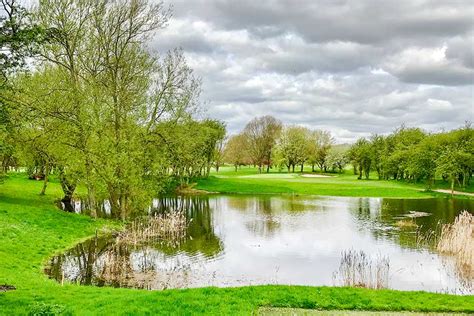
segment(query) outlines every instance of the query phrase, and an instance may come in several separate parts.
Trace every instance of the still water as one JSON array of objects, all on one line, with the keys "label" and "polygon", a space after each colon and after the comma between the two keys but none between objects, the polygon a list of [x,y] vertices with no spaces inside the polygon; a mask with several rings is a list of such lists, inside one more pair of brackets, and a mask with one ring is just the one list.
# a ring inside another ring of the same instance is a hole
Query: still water
[{"label": "still water", "polygon": [[[442,223],[451,223],[461,210],[474,211],[474,201],[457,199],[394,199],[326,197],[212,195],[193,197],[174,197],[154,201],[151,212],[184,210],[188,224],[185,238],[176,245],[159,242],[143,244],[116,244],[114,236],[99,237],[78,245],[64,254],[51,259],[50,266],[46,271],[50,277],[62,282],[154,289],[214,286],[235,286],[265,284],[319,285],[340,285],[337,274],[343,251],[352,250],[363,251],[371,258],[383,256],[390,260],[388,287],[394,289],[472,294],[472,281],[456,269],[453,258],[440,255],[427,243],[419,243],[420,236],[431,230],[437,230]],[[416,225],[400,228],[396,222],[407,218]]]}]

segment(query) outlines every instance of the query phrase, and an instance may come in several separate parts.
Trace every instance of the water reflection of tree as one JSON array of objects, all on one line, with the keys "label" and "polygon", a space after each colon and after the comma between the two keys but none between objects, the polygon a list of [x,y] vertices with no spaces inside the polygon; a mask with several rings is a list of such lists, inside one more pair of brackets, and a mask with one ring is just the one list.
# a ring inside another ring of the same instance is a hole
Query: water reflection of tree
[{"label": "water reflection of tree", "polygon": [[309,206],[305,203],[306,199],[301,197],[293,196],[284,197],[266,196],[229,196],[226,200],[227,204],[229,207],[247,215],[255,215],[253,216],[247,216],[248,221],[245,223],[245,227],[251,232],[256,235],[264,237],[272,237],[282,228],[281,223],[281,216],[286,216],[296,212],[303,212],[308,210],[314,208],[314,205]]},{"label": "water reflection of tree", "polygon": [[[184,211],[189,224],[187,228],[187,238],[175,248],[168,243],[156,242],[152,244],[134,245],[123,243],[119,243],[111,236],[91,239],[76,246],[63,255],[55,257],[51,260],[50,266],[46,271],[50,276],[60,282],[64,279],[77,283],[88,285],[147,288],[151,282],[161,274],[161,278],[165,272],[158,270],[159,261],[164,259],[159,254],[174,255],[180,252],[184,252],[192,256],[200,253],[206,257],[213,257],[222,251],[223,247],[219,238],[214,234],[212,210],[210,206],[208,197],[175,197],[159,200],[157,207],[153,208],[152,212],[170,212],[180,210]],[[152,249],[158,250],[158,252],[150,251]],[[176,267],[180,269],[184,267]]]},{"label": "water reflection of tree", "polygon": [[186,240],[176,247],[171,247],[165,244],[156,244],[152,246],[169,255],[173,255],[179,252],[184,252],[190,255],[202,254],[207,257],[213,257],[219,254],[223,250],[223,245],[219,237],[215,235],[213,224],[213,211],[210,206],[209,197],[205,196],[197,196],[193,197],[185,196],[178,196],[165,198],[159,200],[156,207],[151,211],[156,212],[167,212],[179,210],[185,212],[188,224]]},{"label": "water reflection of tree", "polygon": [[114,242],[112,236],[98,238],[96,237],[85,242],[79,244],[64,254],[53,258],[50,263],[50,265],[46,270],[47,274],[51,277],[61,282],[66,279],[75,283],[86,285],[100,285],[96,277],[97,273],[96,267],[97,259],[110,249]]}]

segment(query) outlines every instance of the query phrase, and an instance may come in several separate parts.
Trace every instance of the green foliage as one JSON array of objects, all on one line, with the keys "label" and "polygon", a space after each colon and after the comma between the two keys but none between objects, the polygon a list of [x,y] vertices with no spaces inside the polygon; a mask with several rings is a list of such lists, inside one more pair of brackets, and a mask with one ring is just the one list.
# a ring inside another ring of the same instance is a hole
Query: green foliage
[{"label": "green foliage", "polygon": [[252,162],[249,151],[248,139],[242,133],[237,135],[231,136],[225,145],[224,150],[223,158],[225,162],[233,165],[236,172],[239,166],[246,165],[250,165]]},{"label": "green foliage", "polygon": [[280,136],[277,141],[277,145],[274,153],[276,165],[280,165],[285,166],[290,173],[290,167],[294,173],[295,165],[301,165],[302,167],[308,159],[310,154],[310,150],[309,146],[312,141],[311,136],[311,131],[306,128],[298,126],[286,126],[282,131]]},{"label": "green foliage", "polygon": [[348,154],[354,166],[358,166],[357,167],[359,171],[359,175],[358,179],[362,179],[364,173],[366,179],[369,179],[373,156],[372,146],[370,142],[364,138],[360,138],[350,149]]},{"label": "green foliage", "polygon": [[172,50],[162,58],[153,55],[146,46],[146,40],[167,23],[171,13],[160,3],[155,4],[146,0],[115,2],[86,0],[42,1],[33,14],[40,28],[53,30],[49,39],[41,48],[41,59],[32,75],[18,75],[15,79],[16,90],[9,92],[10,115],[16,123],[11,130],[16,156],[20,157],[22,166],[26,166],[34,173],[45,174],[45,191],[49,172],[57,172],[65,194],[63,200],[71,199],[77,185],[85,185],[87,192],[86,201],[93,214],[104,198],[110,201],[113,215],[124,218],[132,212],[141,210],[148,206],[152,197],[176,184],[197,176],[206,176],[218,157],[216,149],[225,136],[225,126],[217,120],[194,120],[201,84],[187,65],[182,50]]},{"label": "green foliage", "polygon": [[0,17],[0,89],[4,86],[8,75],[17,70],[25,66],[25,59],[37,53],[38,47],[46,38],[46,34],[45,30],[31,21],[31,17],[29,12],[15,1],[9,0],[0,0],[3,13]]},{"label": "green foliage", "polygon": [[257,117],[251,120],[245,127],[242,133],[247,139],[248,151],[252,160],[252,163],[258,166],[260,171],[262,170],[263,166],[267,165],[267,172],[269,172],[270,167],[272,164],[272,157],[275,145],[282,129],[282,122],[271,116],[263,116],[261,117]]},{"label": "green foliage", "polygon": [[61,305],[56,304],[36,303],[31,309],[28,314],[28,315],[35,316],[50,316],[63,315],[70,314],[65,312],[65,307]]},{"label": "green foliage", "polygon": [[474,131],[469,124],[461,128],[448,132],[428,134],[417,128],[406,128],[402,126],[393,133],[385,137],[374,135],[370,140],[360,139],[353,145],[348,153],[348,157],[359,172],[360,179],[363,172],[368,180],[371,170],[376,170],[380,179],[389,179],[406,180],[414,182],[425,181],[426,187],[430,189],[436,176],[449,180],[452,190],[456,183],[462,188],[468,186],[472,178],[474,170]]}]

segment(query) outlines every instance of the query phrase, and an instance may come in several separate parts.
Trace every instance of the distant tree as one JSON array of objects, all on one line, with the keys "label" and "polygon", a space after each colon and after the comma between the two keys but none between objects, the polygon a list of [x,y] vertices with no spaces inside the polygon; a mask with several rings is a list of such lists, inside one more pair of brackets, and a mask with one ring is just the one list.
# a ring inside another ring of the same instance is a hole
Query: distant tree
[{"label": "distant tree", "polygon": [[349,156],[353,164],[357,166],[359,173],[358,179],[362,179],[364,174],[366,179],[369,179],[372,161],[372,157],[371,146],[370,142],[366,138],[361,138],[353,145],[352,145],[348,153],[348,157]]},{"label": "distant tree", "polygon": [[328,165],[332,172],[336,172],[342,173],[347,164],[348,161],[346,153],[347,150],[343,147],[335,147],[331,148],[328,154],[327,161],[327,165]]},{"label": "distant tree", "polygon": [[277,142],[276,151],[275,153],[278,161],[287,167],[288,172],[295,172],[295,166],[299,165],[302,172],[309,153],[308,146],[311,141],[310,137],[311,131],[305,127],[297,126],[288,126],[283,128],[279,138]]},{"label": "distant tree", "polygon": [[204,149],[206,154],[206,170],[205,174],[206,178],[209,175],[212,164],[216,164],[216,170],[218,171],[221,161],[221,152],[223,148],[223,143],[226,133],[225,124],[220,121],[216,120],[212,120],[208,119],[203,122],[207,128],[207,132],[205,145]]},{"label": "distant tree", "polygon": [[440,135],[429,135],[416,145],[413,146],[405,152],[408,156],[406,168],[406,172],[413,181],[416,182],[422,179],[426,179],[426,188],[430,190],[435,178],[436,166],[436,160],[439,156],[440,152],[440,145],[439,141]]},{"label": "distant tree", "polygon": [[372,167],[377,173],[379,180],[383,178],[383,158],[386,146],[385,139],[382,135],[373,134],[370,140],[371,144],[371,151],[372,155],[371,159],[372,163]]},{"label": "distant tree", "polygon": [[408,128],[403,125],[385,139],[386,145],[386,149],[383,155],[384,157],[382,164],[384,165],[383,172],[386,178],[390,175],[392,175],[394,179],[404,179],[409,178],[407,170],[409,155],[409,150],[422,141],[426,136],[425,132],[418,128]]},{"label": "distant tree", "polygon": [[454,189],[455,183],[458,179],[459,175],[463,172],[462,164],[461,162],[462,154],[458,149],[450,147],[446,147],[441,154],[436,160],[436,171],[439,175],[447,178],[450,182],[451,190],[452,194],[454,193]]},{"label": "distant tree", "polygon": [[271,116],[263,116],[252,119],[245,127],[243,133],[247,139],[249,148],[249,152],[254,162],[258,167],[260,172],[262,172],[262,168],[266,165],[268,174],[272,161],[272,152],[282,128],[282,123],[278,120]]},{"label": "distant tree", "polygon": [[326,172],[328,167],[327,162],[328,155],[334,140],[329,131],[319,130],[315,130],[312,134],[312,141],[314,142],[316,151],[315,152],[314,160],[320,169],[322,171]]},{"label": "distant tree", "polygon": [[234,135],[230,137],[225,146],[224,153],[224,161],[233,165],[236,172],[241,165],[250,164],[251,162],[248,153],[248,145],[247,138],[241,134],[237,134],[239,135]]},{"label": "distant tree", "polygon": [[224,137],[223,138],[217,141],[216,146],[214,152],[214,166],[216,170],[217,174],[218,173],[220,168],[224,163],[224,155],[225,147],[227,139],[228,138]]}]

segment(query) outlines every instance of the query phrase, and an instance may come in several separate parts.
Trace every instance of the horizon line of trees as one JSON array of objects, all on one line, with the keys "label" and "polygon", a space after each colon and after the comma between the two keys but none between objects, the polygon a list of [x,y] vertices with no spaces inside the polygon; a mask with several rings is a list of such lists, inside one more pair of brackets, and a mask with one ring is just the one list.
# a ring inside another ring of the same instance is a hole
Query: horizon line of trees
[{"label": "horizon line of trees", "polygon": [[233,165],[236,171],[240,166],[249,165],[257,167],[260,173],[264,171],[269,172],[270,168],[285,169],[289,172],[294,172],[297,166],[302,173],[305,165],[311,165],[313,173],[316,166],[322,172],[342,172],[348,164],[352,165],[354,174],[360,179],[370,179],[370,172],[376,172],[379,179],[391,179],[415,182],[425,181],[427,188],[431,188],[436,177],[449,182],[452,190],[456,184],[460,187],[468,186],[473,176],[474,168],[474,130],[469,122],[457,129],[445,132],[429,133],[419,128],[408,128],[402,125],[389,135],[373,135],[369,138],[361,138],[349,146],[338,146],[334,144],[334,139],[329,131],[313,130],[297,125],[285,125],[273,116],[263,116],[252,119],[241,132],[228,138],[223,148],[222,157],[223,162]]},{"label": "horizon line of trees", "polygon": [[253,165],[258,167],[259,172],[269,172],[270,168],[276,167],[280,170],[285,169],[289,172],[295,172],[295,167],[303,170],[305,165],[311,165],[313,172],[317,166],[323,172],[338,170],[342,171],[346,164],[346,160],[340,147],[334,147],[334,139],[329,131],[319,130],[312,130],[308,128],[296,125],[285,125],[277,119],[271,116],[263,116],[252,119],[239,134],[231,136],[227,141],[223,149],[223,158],[224,162],[231,164],[237,169],[243,165]]},{"label": "horizon line of trees", "polygon": [[460,187],[468,186],[473,176],[474,168],[474,130],[469,122],[462,127],[451,131],[435,133],[428,133],[419,128],[407,128],[403,125],[387,136],[379,135],[374,135],[368,139],[360,138],[351,147],[347,153],[347,157],[353,166],[354,174],[357,174],[359,179],[369,179],[371,171],[375,171],[379,179],[405,180],[415,182],[425,181],[427,188],[431,188],[436,177],[449,182],[453,191],[456,184]]}]

